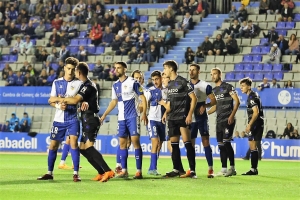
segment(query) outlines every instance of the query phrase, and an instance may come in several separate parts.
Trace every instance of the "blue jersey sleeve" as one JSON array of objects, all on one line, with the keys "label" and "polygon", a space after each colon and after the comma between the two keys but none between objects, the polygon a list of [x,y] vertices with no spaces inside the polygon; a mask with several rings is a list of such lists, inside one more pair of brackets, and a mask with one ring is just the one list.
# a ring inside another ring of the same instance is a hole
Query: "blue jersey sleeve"
[{"label": "blue jersey sleeve", "polygon": [[136,94],[140,95],[139,96],[143,94],[143,89],[141,85],[140,86],[140,82],[139,84],[136,80],[133,85],[133,89],[136,93]]},{"label": "blue jersey sleeve", "polygon": [[207,96],[211,94],[212,94],[212,86],[211,85],[207,85],[206,90],[206,94]]}]

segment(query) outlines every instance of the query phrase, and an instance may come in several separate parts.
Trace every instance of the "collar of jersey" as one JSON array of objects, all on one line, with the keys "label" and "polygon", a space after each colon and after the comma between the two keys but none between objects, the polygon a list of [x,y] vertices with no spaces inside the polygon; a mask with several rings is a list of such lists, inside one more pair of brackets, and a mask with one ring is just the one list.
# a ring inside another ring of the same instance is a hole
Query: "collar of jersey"
[{"label": "collar of jersey", "polygon": [[63,80],[67,82],[71,82],[75,80],[75,78],[74,78],[69,81],[67,81],[63,76]]},{"label": "collar of jersey", "polygon": [[191,84],[195,85],[199,83],[201,80],[199,80],[194,84],[193,84],[191,80],[190,81]]},{"label": "collar of jersey", "polygon": [[128,76],[125,77],[127,78],[123,79],[125,80],[121,82],[119,78],[119,80],[121,83],[125,82],[127,80]]}]

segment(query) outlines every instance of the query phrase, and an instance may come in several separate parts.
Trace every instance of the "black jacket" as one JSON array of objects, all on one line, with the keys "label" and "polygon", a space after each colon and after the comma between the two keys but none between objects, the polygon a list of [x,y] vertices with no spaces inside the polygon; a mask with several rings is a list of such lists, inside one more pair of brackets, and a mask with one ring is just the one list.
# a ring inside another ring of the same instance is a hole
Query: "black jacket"
[{"label": "black jacket", "polygon": [[282,56],[284,52],[284,51],[289,48],[288,43],[288,41],[284,39],[282,42],[282,48],[280,48],[281,41],[277,41],[277,44],[278,46],[281,50]]},{"label": "black jacket", "polygon": [[267,38],[268,38],[268,42],[270,43],[271,42],[276,42],[278,39],[278,34],[275,30],[274,32],[269,31],[268,34],[266,34],[263,32],[264,37]]},{"label": "black jacket", "polygon": [[223,40],[221,39],[219,40],[215,40],[213,43],[213,49],[217,49],[218,51],[218,49],[223,50],[225,48],[225,44]]},{"label": "black jacket", "polygon": [[293,12],[292,9],[288,8],[287,10],[287,14],[285,14],[285,8],[282,8],[281,13],[282,17],[286,18],[291,17],[293,16]]},{"label": "black jacket", "polygon": [[213,43],[212,45],[211,41],[206,42],[204,41],[201,46],[202,51],[205,53],[206,53],[210,50],[213,50]]},{"label": "black jacket", "polygon": [[114,51],[119,50],[120,47],[122,42],[121,40],[114,40],[111,44],[112,50]]},{"label": "black jacket", "polygon": [[241,26],[238,24],[234,29],[234,25],[231,25],[229,28],[230,33],[232,31],[235,33],[239,33],[239,30]]}]

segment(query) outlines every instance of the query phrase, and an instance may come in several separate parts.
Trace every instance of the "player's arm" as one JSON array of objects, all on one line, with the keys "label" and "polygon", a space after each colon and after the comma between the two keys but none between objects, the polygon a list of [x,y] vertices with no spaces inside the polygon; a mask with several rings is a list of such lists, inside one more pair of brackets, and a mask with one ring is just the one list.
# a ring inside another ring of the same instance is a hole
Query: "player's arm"
[{"label": "player's arm", "polygon": [[240,100],[236,92],[234,91],[233,93],[233,90],[230,94],[235,103],[234,102],[234,107],[232,112],[231,115],[233,117],[234,117],[240,105]]},{"label": "player's arm", "polygon": [[253,114],[251,119],[249,123],[248,122],[248,126],[252,127],[253,123],[255,122],[259,115],[259,110],[257,105],[252,107]]},{"label": "player's arm", "polygon": [[56,90],[55,85],[55,80],[52,85],[51,91],[50,93],[50,97],[48,101],[50,106],[51,106],[55,108],[63,110],[65,109],[65,104],[63,107],[61,103],[58,103],[57,98]]},{"label": "player's arm", "polygon": [[167,118],[167,116],[170,112],[171,111],[170,106],[170,102],[168,102],[170,101],[166,102],[165,101],[164,106],[166,109],[165,113],[163,115],[162,119],[162,123],[166,124],[165,123]]},{"label": "player's arm", "polygon": [[216,105],[215,105],[211,107],[207,112],[208,116],[209,115],[215,112],[216,110]]},{"label": "player's arm", "polygon": [[141,85],[136,80],[133,84],[133,89],[138,96],[139,94],[139,98],[140,98],[142,102],[141,101],[142,106],[141,121],[144,121],[144,124],[147,125],[148,121],[146,114],[147,110],[147,102],[145,96],[143,92],[143,89]]},{"label": "player's arm", "polygon": [[103,122],[106,117],[116,106],[118,102],[118,98],[115,91],[114,87],[112,87],[112,99],[108,106],[106,110],[103,114],[100,119],[101,123]]},{"label": "player's arm", "polygon": [[147,102],[146,98],[144,94],[140,95],[139,98],[140,98],[142,102],[141,101],[141,106],[142,110],[140,111],[142,111],[142,115],[146,115],[147,107]]}]

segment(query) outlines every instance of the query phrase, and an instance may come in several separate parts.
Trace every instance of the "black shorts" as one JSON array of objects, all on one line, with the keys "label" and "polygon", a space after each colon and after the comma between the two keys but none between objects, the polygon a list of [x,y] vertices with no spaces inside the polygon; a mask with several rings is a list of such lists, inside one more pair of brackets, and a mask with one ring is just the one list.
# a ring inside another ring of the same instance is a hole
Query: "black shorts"
[{"label": "black shorts", "polygon": [[185,119],[181,119],[183,120],[169,120],[168,123],[168,134],[169,138],[176,136],[180,136],[181,134],[180,129],[181,127],[186,128],[190,129],[188,128],[190,127],[186,124]]},{"label": "black shorts", "polygon": [[255,123],[257,124],[253,124],[250,131],[248,138],[248,141],[261,141],[264,129],[264,123]]},{"label": "black shorts", "polygon": [[217,122],[216,129],[217,142],[219,143],[223,143],[225,139],[226,140],[232,140],[233,133],[235,125],[236,122],[234,121],[235,122],[230,125],[229,125],[227,121],[226,122],[218,123]]},{"label": "black shorts", "polygon": [[92,142],[95,142],[98,132],[100,128],[100,123],[99,118],[97,115],[91,114],[84,114],[82,117],[82,133],[81,142],[85,143],[88,140]]}]

